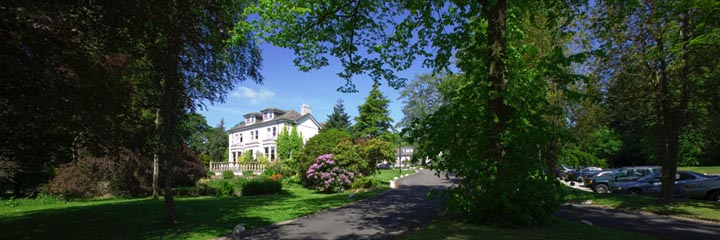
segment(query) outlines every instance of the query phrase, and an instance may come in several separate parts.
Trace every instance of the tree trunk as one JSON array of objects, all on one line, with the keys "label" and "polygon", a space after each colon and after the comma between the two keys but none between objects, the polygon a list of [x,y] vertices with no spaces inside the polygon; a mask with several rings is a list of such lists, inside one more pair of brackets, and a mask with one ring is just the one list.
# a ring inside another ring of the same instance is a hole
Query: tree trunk
[{"label": "tree trunk", "polygon": [[[155,151],[153,158],[153,175],[152,182],[153,194],[152,192],[153,199],[157,200],[159,191],[158,187],[159,171],[159,154],[160,148],[156,146]],[[160,132],[160,116],[159,109],[156,109],[155,118],[155,124],[157,132]]]},{"label": "tree trunk", "polygon": [[[680,132],[685,124],[689,99],[690,72],[689,65],[689,56],[687,45],[690,41],[689,18],[688,19],[689,12],[683,12],[682,22],[683,46],[682,56],[683,64],[681,80],[682,82],[678,107],[673,110],[671,104],[672,94],[668,87],[670,78],[665,71],[667,66],[663,58],[660,62],[661,83],[659,100],[663,105],[662,120],[664,129],[661,129],[661,143],[665,143],[661,147],[666,155],[662,157],[663,162],[661,195],[660,202],[665,203],[671,203],[674,195],[677,167],[679,160],[679,142]],[[664,48],[659,43],[661,51],[664,53]]]},{"label": "tree trunk", "polygon": [[162,139],[162,150],[160,156],[160,161],[162,161],[162,167],[164,178],[164,184],[163,189],[164,193],[165,215],[165,222],[169,224],[173,224],[177,223],[178,215],[175,209],[172,188],[172,168],[175,164],[178,151],[179,143],[176,136],[176,127],[178,119],[177,113],[178,111],[179,93],[178,95],[179,87],[178,78],[166,77],[164,84],[162,106],[160,111],[162,116],[162,129],[161,133]]},{"label": "tree trunk", "polygon": [[489,137],[489,148],[497,166],[498,177],[502,178],[505,161],[506,149],[502,141],[501,135],[505,131],[506,126],[512,115],[512,109],[504,103],[504,95],[508,82],[508,76],[505,61],[507,51],[506,40],[506,22],[507,0],[499,0],[490,6],[488,2],[483,2],[483,9],[484,13],[488,18],[488,26],[487,35],[489,50],[489,55],[487,59],[488,75],[488,79],[490,83],[490,96],[488,100],[488,105],[490,112],[488,121],[491,125]]}]

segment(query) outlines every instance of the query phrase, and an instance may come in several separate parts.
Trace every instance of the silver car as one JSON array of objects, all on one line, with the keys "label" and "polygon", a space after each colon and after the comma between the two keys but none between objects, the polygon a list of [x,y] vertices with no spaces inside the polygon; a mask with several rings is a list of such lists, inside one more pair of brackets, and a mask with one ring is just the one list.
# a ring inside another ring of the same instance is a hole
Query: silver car
[{"label": "silver car", "polygon": [[689,198],[704,199],[715,201],[720,201],[720,177],[716,178],[710,179],[709,180],[701,181],[693,183],[689,183],[685,185],[683,189],[684,195]]}]

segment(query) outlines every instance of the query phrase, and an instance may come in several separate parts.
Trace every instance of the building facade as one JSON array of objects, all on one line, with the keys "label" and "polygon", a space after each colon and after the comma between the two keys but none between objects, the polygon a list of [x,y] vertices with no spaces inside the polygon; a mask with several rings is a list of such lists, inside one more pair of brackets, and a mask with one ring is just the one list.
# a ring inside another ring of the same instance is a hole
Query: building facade
[{"label": "building facade", "polygon": [[415,150],[413,146],[402,146],[404,147],[396,148],[396,154],[397,154],[395,163],[395,167],[404,167],[411,166],[412,157],[414,153]]},{"label": "building facade", "polygon": [[271,107],[258,112],[252,112],[244,115],[245,122],[228,130],[229,138],[229,151],[228,162],[238,162],[244,154],[251,154],[255,160],[261,155],[266,157],[271,161],[277,161],[277,146],[276,142],[278,134],[286,127],[289,131],[294,125],[302,136],[304,144],[310,138],[317,135],[321,126],[319,122],[313,117],[311,108],[307,104],[303,104],[299,113],[292,110],[283,110]]}]

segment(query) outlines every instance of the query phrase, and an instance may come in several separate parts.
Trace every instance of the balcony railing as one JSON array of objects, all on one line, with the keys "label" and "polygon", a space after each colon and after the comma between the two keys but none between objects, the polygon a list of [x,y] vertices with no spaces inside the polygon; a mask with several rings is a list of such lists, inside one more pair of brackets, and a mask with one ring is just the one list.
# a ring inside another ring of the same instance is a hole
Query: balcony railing
[{"label": "balcony railing", "polygon": [[230,162],[210,162],[209,170],[218,173],[228,170],[235,172],[252,171],[256,173],[259,173],[265,170],[268,164],[253,163],[249,163],[245,164]]}]

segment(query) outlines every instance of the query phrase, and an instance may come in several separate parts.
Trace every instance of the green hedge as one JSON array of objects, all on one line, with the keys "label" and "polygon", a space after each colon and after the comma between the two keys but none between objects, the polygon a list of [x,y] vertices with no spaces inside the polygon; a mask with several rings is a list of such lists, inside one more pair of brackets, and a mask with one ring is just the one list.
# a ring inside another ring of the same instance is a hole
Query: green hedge
[{"label": "green hedge", "polygon": [[279,193],[282,189],[281,181],[276,181],[264,176],[252,177],[254,178],[237,177],[233,179],[207,179],[199,181],[196,186],[190,187],[177,187],[173,189],[175,196],[234,196],[238,195],[247,196],[270,194]]},{"label": "green hedge", "polygon": [[259,176],[249,180],[243,185],[242,190],[242,196],[250,196],[259,195],[274,194],[280,192],[282,189],[282,185],[280,181],[276,181],[269,178],[265,176]]}]

